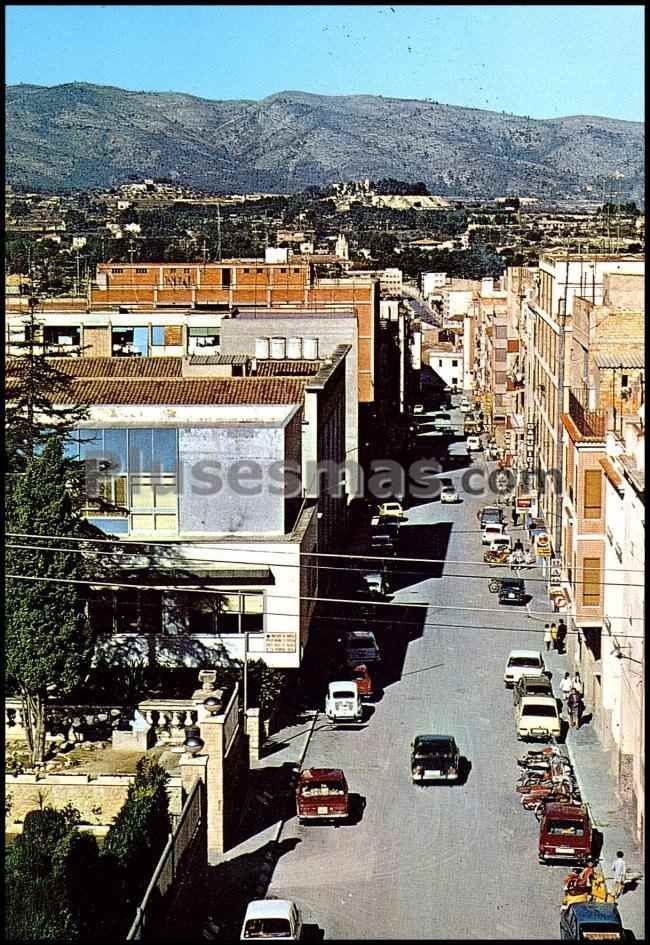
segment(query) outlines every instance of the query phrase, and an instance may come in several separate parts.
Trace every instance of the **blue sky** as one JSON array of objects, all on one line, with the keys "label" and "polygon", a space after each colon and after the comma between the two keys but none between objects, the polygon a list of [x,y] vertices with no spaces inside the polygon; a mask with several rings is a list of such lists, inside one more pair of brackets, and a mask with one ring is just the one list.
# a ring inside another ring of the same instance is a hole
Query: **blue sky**
[{"label": "blue sky", "polygon": [[296,90],[333,95],[374,94],[402,98],[430,98],[439,102],[544,118],[581,113],[640,121],[644,118],[643,79],[644,13],[642,5],[510,6],[485,5],[305,6],[276,5],[264,6],[213,5],[197,6],[21,6],[9,4],[6,10],[6,83],[48,85],[83,81],[135,90],[185,92],[211,99],[260,99],[277,91]]}]

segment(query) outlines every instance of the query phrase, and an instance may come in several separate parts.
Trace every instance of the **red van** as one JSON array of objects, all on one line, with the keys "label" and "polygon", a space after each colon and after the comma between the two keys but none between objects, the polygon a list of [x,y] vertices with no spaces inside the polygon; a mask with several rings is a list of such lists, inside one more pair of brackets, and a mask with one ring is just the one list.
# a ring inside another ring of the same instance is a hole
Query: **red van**
[{"label": "red van", "polygon": [[303,770],[300,775],[296,790],[296,804],[298,820],[301,824],[308,821],[321,820],[334,820],[345,819],[349,817],[349,801],[348,788],[345,776],[341,769],[323,769],[314,768]]},{"label": "red van", "polygon": [[545,863],[552,861],[571,862],[583,866],[592,854],[592,829],[588,809],[585,805],[561,803],[547,804],[541,820],[538,853],[540,862]]}]

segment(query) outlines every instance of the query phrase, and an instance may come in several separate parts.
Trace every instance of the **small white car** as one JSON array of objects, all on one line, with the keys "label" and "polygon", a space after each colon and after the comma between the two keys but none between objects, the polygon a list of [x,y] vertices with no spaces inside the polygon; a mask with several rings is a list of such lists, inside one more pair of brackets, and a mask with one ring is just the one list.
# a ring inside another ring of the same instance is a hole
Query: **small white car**
[{"label": "small white car", "polygon": [[423,404],[419,403],[418,404],[414,404],[413,409],[412,411],[413,415],[420,415],[424,413],[424,408]]},{"label": "small white car", "polygon": [[293,901],[278,899],[252,900],[247,907],[240,938],[241,941],[267,941],[271,939],[281,939],[285,941],[299,941],[302,933],[302,920],[300,911]]},{"label": "small white car", "polygon": [[442,487],[440,497],[440,501],[443,503],[456,503],[460,501],[460,497],[456,489],[453,485],[447,485]]},{"label": "small white car", "polygon": [[515,711],[516,730],[518,739],[536,739],[547,740],[560,737],[561,727],[556,701],[553,696],[539,695],[531,695],[522,697]]},{"label": "small white car", "polygon": [[501,535],[492,539],[487,550],[490,552],[499,552],[505,549],[509,552],[512,550],[512,544],[510,536],[506,535]]},{"label": "small white car", "polygon": [[505,529],[506,527],[504,523],[488,523],[483,527],[482,534],[482,545],[490,545],[495,540],[499,538],[505,537]]},{"label": "small white car", "polygon": [[390,501],[384,503],[379,506],[378,513],[378,517],[387,516],[391,516],[399,518],[404,518],[404,512],[401,503],[396,501]]},{"label": "small white car", "polygon": [[545,666],[543,657],[540,651],[517,649],[511,651],[507,659],[504,674],[504,681],[506,688],[512,688],[523,675],[533,676],[537,676],[545,673]]},{"label": "small white car", "polygon": [[466,444],[466,448],[468,452],[473,451],[478,451],[482,450],[482,446],[481,441],[479,436],[475,435],[471,435],[467,437]]},{"label": "small white car", "polygon": [[325,713],[328,719],[335,722],[345,721],[350,722],[361,722],[363,711],[358,689],[355,681],[336,681],[329,684],[325,704]]},{"label": "small white car", "polygon": [[466,398],[462,398],[459,406],[462,413],[468,413],[471,409],[470,401]]}]

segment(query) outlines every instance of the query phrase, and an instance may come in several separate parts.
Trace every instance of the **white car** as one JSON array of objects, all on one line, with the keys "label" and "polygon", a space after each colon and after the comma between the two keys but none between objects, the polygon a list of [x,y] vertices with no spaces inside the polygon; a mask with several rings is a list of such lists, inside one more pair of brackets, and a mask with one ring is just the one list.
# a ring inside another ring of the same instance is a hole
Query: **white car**
[{"label": "white car", "polygon": [[480,451],[482,448],[480,437],[475,435],[471,435],[467,437],[466,448],[468,452],[473,451]]},{"label": "white car", "polygon": [[253,900],[248,904],[240,936],[240,941],[267,941],[271,939],[281,939],[287,941],[299,941],[302,933],[302,920],[299,909],[293,901],[278,899]]},{"label": "white car", "polygon": [[515,711],[516,729],[518,739],[540,739],[545,740],[560,737],[561,725],[555,698],[551,695],[531,695],[522,697]]},{"label": "white car", "polygon": [[362,720],[363,709],[357,685],[354,681],[336,681],[329,684],[325,704],[325,713],[328,719],[335,722],[343,721],[358,722]]},{"label": "white car", "polygon": [[420,415],[424,413],[424,408],[423,404],[418,403],[413,406],[413,410],[412,411],[413,415]]},{"label": "white car", "polygon": [[463,398],[460,403],[460,409],[462,413],[467,413],[471,410],[471,406],[469,401],[465,398]]},{"label": "white car", "polygon": [[454,485],[442,486],[440,497],[440,501],[443,503],[456,503],[460,501],[460,497]]},{"label": "white car", "polygon": [[482,545],[490,545],[496,539],[505,537],[505,523],[488,523],[483,527],[482,534]]},{"label": "white car", "polygon": [[537,676],[545,673],[545,666],[542,654],[538,651],[518,649],[511,651],[506,662],[504,674],[504,682],[507,688],[512,688],[522,676]]},{"label": "white car", "polygon": [[404,518],[404,512],[401,503],[393,501],[383,503],[379,506],[378,513],[378,517],[387,516],[393,516],[399,518]]},{"label": "white car", "polygon": [[506,535],[499,535],[492,539],[487,550],[490,552],[499,552],[505,549],[509,552],[512,550],[512,544],[510,536]]}]

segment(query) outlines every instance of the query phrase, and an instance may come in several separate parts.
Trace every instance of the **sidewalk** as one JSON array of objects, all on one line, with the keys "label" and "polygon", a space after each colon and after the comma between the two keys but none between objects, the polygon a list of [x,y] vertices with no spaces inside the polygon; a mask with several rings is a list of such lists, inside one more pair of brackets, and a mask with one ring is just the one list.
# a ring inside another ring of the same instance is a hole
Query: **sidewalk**
[{"label": "sidewalk", "polygon": [[[585,724],[581,728],[568,731],[566,739],[567,750],[574,769],[583,800],[589,805],[593,825],[602,835],[601,865],[610,889],[614,889],[610,871],[618,849],[624,851],[627,867],[644,872],[644,852],[634,837],[627,818],[627,812],[616,794],[614,777],[609,773],[607,755],[603,750],[592,724]],[[630,888],[619,899],[619,909],[625,928],[633,932],[636,938],[640,940],[645,938],[644,878],[636,889]],[[545,654],[546,662],[552,670],[556,687],[568,667],[567,655]]]}]

